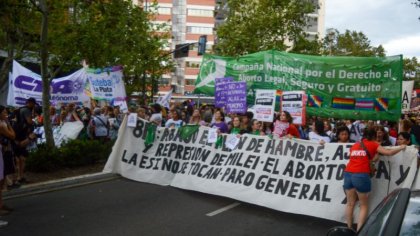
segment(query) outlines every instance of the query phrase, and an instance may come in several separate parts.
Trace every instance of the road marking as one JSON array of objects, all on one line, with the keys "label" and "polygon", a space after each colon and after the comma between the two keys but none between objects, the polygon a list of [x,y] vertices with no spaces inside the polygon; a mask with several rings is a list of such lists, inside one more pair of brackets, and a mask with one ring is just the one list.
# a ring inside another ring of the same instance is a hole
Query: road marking
[{"label": "road marking", "polygon": [[242,203],[236,202],[234,203],[233,203],[229,205],[224,207],[212,212],[206,214],[206,216],[207,216],[211,217],[223,212],[233,208],[240,205]]}]

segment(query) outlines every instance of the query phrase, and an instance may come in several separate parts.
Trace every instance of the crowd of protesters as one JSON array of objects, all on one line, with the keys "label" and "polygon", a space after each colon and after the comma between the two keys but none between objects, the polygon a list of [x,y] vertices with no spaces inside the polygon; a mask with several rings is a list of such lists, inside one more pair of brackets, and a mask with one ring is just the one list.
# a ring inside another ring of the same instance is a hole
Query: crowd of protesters
[{"label": "crowd of protesters", "polygon": [[[160,127],[177,128],[186,125],[199,125],[218,129],[218,134],[229,134],[242,135],[247,134],[283,138],[294,138],[310,140],[323,145],[330,142],[345,143],[355,143],[351,149],[365,149],[361,146],[367,146],[367,161],[376,160],[376,153],[391,156],[408,145],[418,146],[420,142],[420,114],[414,114],[404,115],[399,122],[348,120],[339,120],[331,118],[305,117],[307,121],[305,125],[294,124],[292,116],[286,111],[277,112],[272,122],[264,122],[254,119],[254,114],[250,111],[243,114],[225,114],[222,109],[215,108],[211,105],[204,105],[197,107],[192,100],[177,104],[172,104],[168,109],[157,104],[129,108],[129,113],[137,113],[138,118],[147,120]],[[35,99],[29,98],[25,106],[15,110],[0,106],[0,133],[2,153],[0,160],[0,186],[9,189],[17,188],[26,183],[25,174],[25,161],[29,154],[28,148],[38,137],[34,129],[43,126],[44,121],[41,107],[37,105]],[[79,135],[79,139],[94,139],[102,141],[115,140],[124,117],[119,107],[106,106],[89,108],[72,104],[67,104],[58,108],[53,106],[50,109],[50,119],[54,127],[59,127],[68,122],[79,121],[83,123],[83,129]],[[367,213],[367,195],[370,191],[370,183],[352,183],[352,179],[359,174],[366,175],[368,171],[365,164],[355,163],[350,153],[350,160],[346,170],[344,187],[346,191],[348,201],[346,211],[349,227],[352,225],[352,214],[357,197],[361,204],[361,215],[358,221],[363,223]],[[0,192],[0,216],[7,214],[14,209],[3,204]],[[390,151],[383,146],[399,146],[400,148]]]}]

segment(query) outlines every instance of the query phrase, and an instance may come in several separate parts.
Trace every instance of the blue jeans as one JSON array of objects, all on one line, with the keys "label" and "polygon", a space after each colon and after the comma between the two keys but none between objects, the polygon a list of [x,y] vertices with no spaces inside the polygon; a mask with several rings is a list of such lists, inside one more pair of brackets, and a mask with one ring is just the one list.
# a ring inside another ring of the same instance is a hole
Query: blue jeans
[{"label": "blue jeans", "polygon": [[343,187],[346,191],[347,190],[355,188],[357,192],[363,193],[367,193],[371,191],[371,182],[369,174],[365,173],[354,173],[344,172],[344,182]]}]

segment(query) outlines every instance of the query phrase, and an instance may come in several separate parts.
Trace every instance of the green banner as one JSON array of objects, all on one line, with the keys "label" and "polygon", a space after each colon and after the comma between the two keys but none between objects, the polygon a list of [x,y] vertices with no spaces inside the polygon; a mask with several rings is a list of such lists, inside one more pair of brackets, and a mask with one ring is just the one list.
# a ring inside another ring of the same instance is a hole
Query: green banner
[{"label": "green banner", "polygon": [[401,113],[401,105],[403,66],[401,55],[388,57],[348,57],[314,56],[294,54],[272,50],[246,55],[238,58],[217,56],[208,54],[204,55],[196,83],[194,93],[199,93],[214,96],[214,78],[233,77],[235,81],[246,81],[248,93],[247,100],[248,104],[254,104],[255,94],[255,89],[274,89],[286,91],[303,90],[308,94],[307,115],[348,119],[379,120],[397,120]]}]

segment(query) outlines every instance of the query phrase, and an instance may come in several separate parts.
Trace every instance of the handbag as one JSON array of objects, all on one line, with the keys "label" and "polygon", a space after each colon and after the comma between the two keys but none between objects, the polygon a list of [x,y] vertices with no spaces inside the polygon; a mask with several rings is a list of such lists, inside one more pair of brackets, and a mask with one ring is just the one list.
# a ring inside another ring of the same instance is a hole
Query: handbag
[{"label": "handbag", "polygon": [[370,169],[370,174],[369,174],[371,178],[375,176],[377,170],[374,162],[373,161],[369,161],[371,160],[371,156],[369,152],[365,146],[363,142],[364,141],[360,141],[360,145],[364,151],[365,151],[367,156],[368,156]]}]

